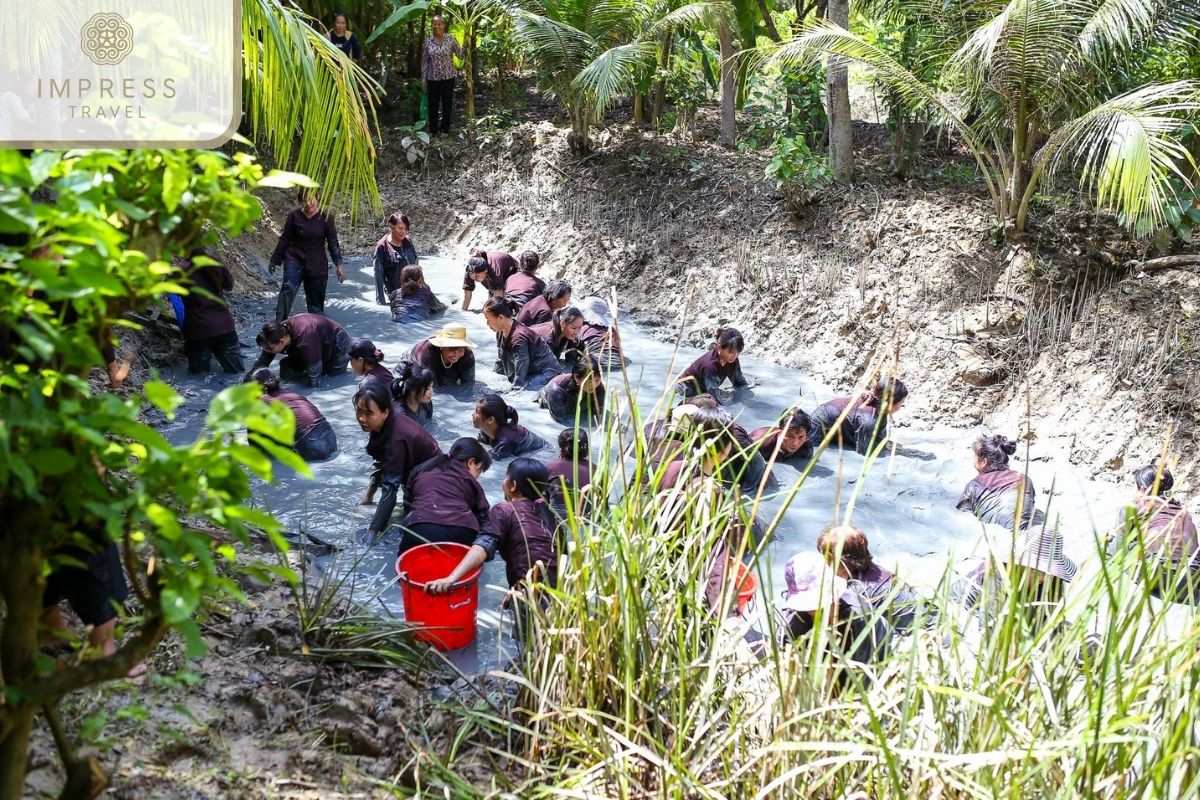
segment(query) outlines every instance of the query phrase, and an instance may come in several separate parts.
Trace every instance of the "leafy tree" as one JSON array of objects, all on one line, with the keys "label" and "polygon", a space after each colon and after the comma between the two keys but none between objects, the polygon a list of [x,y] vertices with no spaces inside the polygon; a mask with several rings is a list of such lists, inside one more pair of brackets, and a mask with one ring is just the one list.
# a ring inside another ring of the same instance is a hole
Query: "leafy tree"
[{"label": "leafy tree", "polygon": [[1042,180],[1069,165],[1077,169],[1080,181],[1100,205],[1113,209],[1128,226],[1141,234],[1163,226],[1166,209],[1177,195],[1171,180],[1187,180],[1181,165],[1191,165],[1193,159],[1178,140],[1200,110],[1200,82],[1189,80],[1147,84],[1123,93],[1116,90],[1109,77],[1139,58],[1146,46],[1173,42],[1193,34],[1200,19],[1196,4],[1153,0],[1011,0],[1005,3],[974,2],[966,10],[952,9],[967,20],[938,82],[924,81],[880,47],[828,21],[809,27],[772,54],[772,60],[786,67],[809,62],[818,54],[835,54],[872,67],[877,80],[890,86],[907,108],[923,110],[955,131],[975,157],[999,220],[1024,233],[1031,202]]},{"label": "leafy tree", "polygon": [[[281,405],[264,406],[255,387],[235,386],[214,397],[204,429],[191,444],[174,445],[140,419],[144,403],[169,414],[182,401],[167,384],[151,381],[129,399],[91,390],[88,374],[103,361],[99,352],[126,311],[146,306],[163,292],[179,292],[170,262],[220,229],[236,235],[261,213],[249,190],[257,185],[289,185],[288,176],[266,177],[249,156],[187,151],[106,151],[38,152],[27,158],[12,150],[0,152],[0,506],[6,532],[0,542],[0,590],[6,610],[0,631],[0,669],[5,700],[0,711],[0,800],[22,797],[30,725],[40,708],[56,723],[56,703],[65,693],[125,675],[172,628],[183,634],[192,655],[204,649],[193,615],[206,599],[239,596],[237,585],[219,567],[237,560],[233,547],[210,536],[211,528],[226,529],[234,541],[247,542],[252,526],[268,532],[283,548],[273,517],[245,504],[251,495],[250,474],[269,480],[273,469],[267,454],[302,471],[306,466],[274,441],[291,442],[295,421]],[[45,574],[71,545],[90,549],[117,543],[140,610],[125,641],[112,656],[81,660],[61,668],[38,650]],[[92,771],[63,752],[73,780]]]}]

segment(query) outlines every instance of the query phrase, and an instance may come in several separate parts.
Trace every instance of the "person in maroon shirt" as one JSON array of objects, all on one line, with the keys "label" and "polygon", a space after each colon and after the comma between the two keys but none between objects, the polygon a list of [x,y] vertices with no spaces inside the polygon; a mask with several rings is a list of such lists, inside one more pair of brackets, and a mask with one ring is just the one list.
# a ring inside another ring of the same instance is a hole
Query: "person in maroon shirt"
[{"label": "person in maroon shirt", "polygon": [[558,522],[545,500],[549,489],[549,476],[544,464],[528,458],[518,458],[510,464],[502,485],[506,501],[492,507],[482,531],[462,560],[446,578],[426,583],[426,590],[431,594],[445,594],[460,580],[499,553],[505,562],[507,580],[511,589],[516,589],[529,577],[550,587],[556,586],[557,572],[556,533]]},{"label": "person in maroon shirt", "polygon": [[576,304],[585,319],[577,339],[580,347],[592,355],[607,369],[619,368],[624,362],[619,332],[613,325],[615,320],[610,304],[601,297],[587,297]]},{"label": "person in maroon shirt", "polygon": [[972,446],[978,475],[968,482],[956,506],[958,510],[970,512],[983,522],[998,525],[1009,530],[1023,530],[1040,521],[1040,514],[1035,513],[1036,492],[1028,476],[1008,468],[1009,457],[1017,451],[1016,442],[1000,435],[978,437]]},{"label": "person in maroon shirt", "polygon": [[454,441],[447,454],[436,456],[413,470],[408,483],[411,510],[402,523],[405,530],[398,548],[401,554],[412,547],[426,543],[454,542],[469,546],[476,540],[488,516],[489,504],[478,478],[490,468],[492,461],[485,448],[475,440],[463,437]]},{"label": "person in maroon shirt", "polygon": [[601,421],[605,408],[605,391],[598,363],[591,355],[585,355],[575,361],[570,373],[557,375],[541,389],[536,399],[538,405],[548,410],[555,421],[565,425],[596,425]]},{"label": "person in maroon shirt", "polygon": [[280,369],[281,378],[288,372],[292,377],[305,377],[311,387],[319,387],[322,375],[336,375],[344,373],[349,360],[350,338],[342,327],[329,318],[315,314],[297,314],[285,320],[265,323],[255,342],[263,350],[253,369],[270,366],[276,355],[284,354]]},{"label": "person in maroon shirt", "polygon": [[573,306],[568,306],[555,311],[550,321],[529,326],[530,330],[547,344],[553,354],[569,364],[574,362],[585,349],[579,340],[585,322],[582,312]]},{"label": "person in maroon shirt", "polygon": [[400,288],[401,271],[407,266],[418,264],[417,252],[409,236],[410,223],[406,215],[401,212],[395,212],[388,217],[387,222],[388,232],[376,244],[373,260],[377,304],[387,306],[394,291]]},{"label": "person in maroon shirt", "polygon": [[590,442],[587,430],[578,428],[565,428],[558,436],[559,457],[547,463],[547,469],[550,480],[550,491],[549,498],[553,508],[560,518],[567,519],[567,499],[571,497],[573,513],[577,516],[583,513],[581,495],[591,484],[590,478],[592,467],[589,457]]},{"label": "person in maroon shirt", "polygon": [[725,471],[725,465],[732,455],[736,443],[730,429],[731,419],[726,411],[718,407],[699,407],[692,405],[682,405],[673,410],[671,417],[676,436],[681,443],[662,473],[658,485],[659,490],[683,488],[686,483],[693,483],[708,477],[719,477],[719,473]]},{"label": "person in maroon shirt", "polygon": [[218,263],[211,263],[211,258],[203,249],[196,249],[190,259],[182,263],[184,281],[190,285],[188,293],[181,297],[185,312],[182,330],[190,374],[205,374],[210,371],[211,357],[215,356],[224,371],[228,373],[241,373],[245,367],[236,330],[236,323],[228,307],[224,292],[233,290],[234,282],[233,275],[227,267]]},{"label": "person in maroon shirt", "polygon": [[735,390],[748,388],[748,383],[742,373],[740,365],[740,355],[744,349],[744,340],[739,331],[733,328],[723,328],[717,330],[716,341],[712,348],[693,362],[679,376],[679,386],[685,397],[691,397],[702,393],[718,397],[718,390],[727,379]]},{"label": "person in maroon shirt", "polygon": [[281,321],[288,317],[301,283],[305,290],[307,310],[309,314],[323,314],[329,265],[323,250],[328,249],[329,258],[335,264],[338,282],[344,282],[345,278],[342,255],[333,216],[320,211],[317,195],[310,189],[301,189],[298,195],[299,206],[287,215],[278,242],[269,262],[269,272],[273,274],[282,264],[283,276],[276,309],[276,320]]},{"label": "person in maroon shirt", "polygon": [[516,319],[520,323],[531,326],[551,321],[554,317],[554,312],[569,305],[572,294],[572,286],[564,280],[557,279],[548,283],[542,292],[522,305]]},{"label": "person in maroon shirt", "polygon": [[497,371],[505,375],[515,388],[537,390],[559,373],[560,365],[558,359],[544,341],[529,328],[514,321],[515,311],[509,302],[502,298],[491,298],[484,305],[483,314],[488,327],[497,334],[498,357]]},{"label": "person in maroon shirt", "polygon": [[469,340],[466,327],[460,323],[446,323],[441,330],[415,346],[405,361],[423,366],[433,372],[436,385],[440,387],[469,387],[475,384],[475,359],[472,350],[476,345]]},{"label": "person in maroon shirt", "polygon": [[394,407],[390,387],[371,378],[363,381],[353,398],[356,417],[361,429],[370,434],[366,448],[374,463],[371,480],[362,503],[369,506],[377,489],[382,489],[382,495],[367,531],[368,544],[376,544],[387,529],[400,492],[407,487],[412,470],[441,453],[438,443],[421,426]]},{"label": "person in maroon shirt", "polygon": [[1108,554],[1115,555],[1124,548],[1145,561],[1135,566],[1135,575],[1147,581],[1154,596],[1171,602],[1200,603],[1200,541],[1194,521],[1182,503],[1177,498],[1164,496],[1172,490],[1174,485],[1173,474],[1166,468],[1151,464],[1140,468],[1133,474],[1136,491],[1132,504],[1122,511],[1116,532],[1109,537]]},{"label": "person in maroon shirt", "polygon": [[538,296],[546,289],[546,283],[535,274],[540,264],[540,257],[536,252],[526,251],[521,256],[518,263],[518,271],[508,277],[505,283],[505,289],[504,296],[514,308],[519,309],[526,303]]},{"label": "person in maroon shirt", "polygon": [[760,454],[771,463],[784,463],[810,459],[814,453],[813,443],[808,439],[811,422],[809,416],[800,408],[790,408],[782,414],[776,426],[757,428],[750,432],[750,438],[758,445]]},{"label": "person in maroon shirt", "polygon": [[391,294],[391,310],[393,322],[404,324],[423,321],[446,310],[446,305],[439,300],[425,282],[422,267],[410,264],[402,269],[400,279],[400,287]]},{"label": "person in maroon shirt", "polygon": [[374,344],[371,340],[363,338],[355,338],[350,341],[348,352],[350,369],[357,375],[364,378],[372,377],[385,383],[390,384],[394,379],[393,374],[383,365],[384,355]]},{"label": "person in maroon shirt", "polygon": [[468,310],[476,283],[481,283],[489,293],[489,297],[499,297],[503,296],[507,280],[518,269],[517,261],[508,252],[476,250],[468,260],[463,286],[464,295],[462,309]]},{"label": "person in maroon shirt", "polygon": [[432,423],[433,411],[433,402],[432,402],[434,378],[432,371],[418,364],[409,362],[404,364],[401,374],[392,384],[392,392],[397,408],[409,417],[423,426],[427,426]]},{"label": "person in maroon shirt", "polygon": [[320,462],[333,458],[338,450],[336,435],[330,424],[318,408],[304,396],[294,392],[282,390],[279,380],[269,368],[259,368],[252,372],[250,379],[263,387],[262,402],[281,402],[291,410],[295,419],[295,430],[294,443],[291,449],[308,462]]},{"label": "person in maroon shirt", "polygon": [[[888,437],[888,421],[891,415],[900,410],[909,393],[907,386],[900,379],[880,379],[871,390],[856,398],[850,397],[836,398],[820,405],[810,415],[811,426],[809,438],[815,446],[819,446],[830,430],[838,426],[830,443],[835,446],[854,449],[865,456]],[[846,417],[837,424],[844,411]]]},{"label": "person in maroon shirt", "polygon": [[479,440],[485,444],[491,446],[493,458],[502,459],[538,450],[546,445],[544,440],[518,423],[519,417],[518,412],[510,406],[497,394],[491,393],[482,396],[477,402],[472,418],[472,425],[480,431]]}]

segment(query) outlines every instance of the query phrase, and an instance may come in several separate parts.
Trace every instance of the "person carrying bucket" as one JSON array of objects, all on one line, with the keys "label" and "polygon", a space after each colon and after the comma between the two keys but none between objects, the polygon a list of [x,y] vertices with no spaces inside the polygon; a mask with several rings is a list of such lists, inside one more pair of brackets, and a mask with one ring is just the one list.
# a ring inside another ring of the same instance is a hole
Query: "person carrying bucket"
[{"label": "person carrying bucket", "polygon": [[557,577],[556,518],[544,498],[549,494],[549,475],[545,465],[533,459],[520,457],[509,464],[502,486],[506,501],[492,506],[482,530],[464,557],[445,578],[426,582],[425,591],[433,595],[448,593],[464,576],[470,574],[499,553],[505,562],[507,579],[510,589],[518,589],[532,572],[540,582],[554,587]]}]

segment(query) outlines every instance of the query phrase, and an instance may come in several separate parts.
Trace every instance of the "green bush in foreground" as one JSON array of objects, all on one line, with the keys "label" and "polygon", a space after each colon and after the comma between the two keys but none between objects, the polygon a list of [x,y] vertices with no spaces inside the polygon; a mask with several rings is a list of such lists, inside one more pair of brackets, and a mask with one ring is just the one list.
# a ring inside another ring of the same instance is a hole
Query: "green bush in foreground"
[{"label": "green bush in foreground", "polygon": [[[193,615],[209,597],[239,595],[236,583],[218,571],[219,562],[235,562],[234,548],[211,537],[212,528],[228,530],[233,541],[247,541],[252,526],[268,532],[284,548],[272,517],[245,504],[251,494],[250,473],[269,480],[273,466],[264,451],[303,471],[306,466],[274,441],[291,442],[295,430],[292,414],[280,405],[263,406],[257,388],[238,385],[214,397],[204,429],[193,444],[173,445],[140,419],[145,403],[169,415],[182,400],[167,384],[151,381],[127,399],[89,387],[89,374],[104,362],[100,351],[125,312],[146,307],[164,292],[180,292],[170,261],[202,243],[207,224],[235,234],[247,229],[260,210],[249,189],[262,183],[289,184],[289,176],[266,178],[249,157],[185,151],[108,151],[38,152],[27,158],[17,152],[0,150],[0,324],[6,350],[0,358],[0,552],[0,589],[6,607],[0,634],[3,705],[0,709],[0,799],[22,797],[30,728],[42,708],[57,728],[56,703],[65,693],[125,675],[172,627],[183,634],[193,655],[204,649]],[[66,545],[94,547],[108,542],[118,543],[140,615],[115,655],[59,665],[39,652],[39,631],[45,575]],[[91,765],[78,763],[66,752],[68,775],[88,782]]]}]

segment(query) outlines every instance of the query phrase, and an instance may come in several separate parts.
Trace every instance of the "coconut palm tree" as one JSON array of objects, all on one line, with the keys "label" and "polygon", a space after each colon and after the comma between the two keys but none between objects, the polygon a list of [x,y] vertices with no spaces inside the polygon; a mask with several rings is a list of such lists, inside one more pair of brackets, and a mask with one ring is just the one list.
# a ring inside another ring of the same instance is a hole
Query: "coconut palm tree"
[{"label": "coconut palm tree", "polygon": [[[1082,187],[1091,192],[1098,204],[1116,211],[1127,226],[1142,234],[1163,226],[1165,210],[1175,195],[1171,179],[1187,181],[1182,167],[1193,161],[1179,139],[1200,111],[1200,82],[1188,80],[1148,85],[1117,95],[1107,78],[1116,68],[1136,58],[1144,45],[1192,36],[1200,19],[1197,2],[1160,0],[975,0],[939,83],[925,83],[881,49],[841,27],[825,22],[810,26],[771,54],[769,59],[785,68],[810,63],[821,54],[839,55],[865,65],[910,108],[924,110],[955,131],[975,157],[999,221],[1024,233],[1033,196],[1043,179],[1068,166],[1076,168]],[[950,9],[962,20],[962,7]]]},{"label": "coconut palm tree", "polygon": [[514,34],[529,48],[533,58],[541,68],[539,74],[545,86],[563,101],[571,118],[572,132],[569,141],[573,153],[584,154],[591,148],[588,133],[592,122],[602,117],[606,108],[618,94],[631,90],[636,68],[653,63],[658,55],[663,32],[671,29],[714,25],[730,18],[728,0],[700,0],[670,11],[648,24],[636,16],[653,8],[630,0],[513,0],[508,10],[514,21]]},{"label": "coconut palm tree", "polygon": [[372,137],[379,132],[374,107],[378,102],[382,87],[332,45],[313,20],[283,0],[244,0],[242,4],[242,49],[245,108],[253,138],[269,146],[279,164],[313,177],[322,186],[322,203],[351,210],[352,215],[363,205],[379,209],[381,203],[375,178],[375,150]]}]

